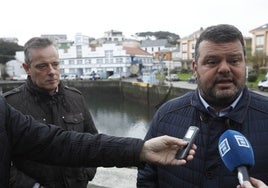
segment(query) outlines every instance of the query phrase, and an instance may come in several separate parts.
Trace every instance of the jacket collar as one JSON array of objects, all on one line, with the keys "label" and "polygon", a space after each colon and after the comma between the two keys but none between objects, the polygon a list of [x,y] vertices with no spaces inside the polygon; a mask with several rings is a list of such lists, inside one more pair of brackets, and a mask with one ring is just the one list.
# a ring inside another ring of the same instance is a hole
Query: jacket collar
[{"label": "jacket collar", "polygon": [[29,92],[36,96],[45,99],[43,98],[50,99],[59,95],[64,95],[64,94],[63,90],[64,86],[60,81],[60,85],[59,83],[57,91],[54,96],[51,96],[47,90],[39,87],[37,85],[33,84],[32,80],[31,79],[29,75],[26,81],[26,87],[28,91],[29,89]]},{"label": "jacket collar", "polygon": [[[247,87],[245,87],[243,91],[243,93],[240,99],[234,109],[231,110],[225,117],[226,117],[232,120],[241,124],[243,124],[242,123],[247,115],[248,105],[249,107],[251,96],[250,98],[249,92]],[[199,97],[198,89],[197,88],[192,96],[191,103],[194,107],[195,107],[201,111],[201,113],[205,114],[210,116],[207,110],[204,106]]]}]

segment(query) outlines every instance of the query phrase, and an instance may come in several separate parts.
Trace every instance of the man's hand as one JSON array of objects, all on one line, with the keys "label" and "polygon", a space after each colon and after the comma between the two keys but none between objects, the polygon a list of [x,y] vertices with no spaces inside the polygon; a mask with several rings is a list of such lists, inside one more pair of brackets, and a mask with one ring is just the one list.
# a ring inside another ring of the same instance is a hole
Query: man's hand
[{"label": "man's hand", "polygon": [[249,181],[242,182],[244,183],[242,185],[238,185],[237,188],[268,188],[267,184],[266,186],[265,183],[260,180],[250,177],[251,184]]},{"label": "man's hand", "polygon": [[[140,155],[140,159],[143,161],[150,163],[160,164],[165,165],[182,165],[186,163],[186,160],[182,159],[183,160],[179,160],[175,158],[177,152],[179,148],[187,145],[187,142],[181,139],[175,138],[176,137],[164,136],[159,136],[161,137],[156,137],[146,141],[143,147]],[[197,147],[193,144],[192,148],[189,152],[189,153],[187,157],[187,161],[189,161],[193,159],[195,152],[195,151]]]}]

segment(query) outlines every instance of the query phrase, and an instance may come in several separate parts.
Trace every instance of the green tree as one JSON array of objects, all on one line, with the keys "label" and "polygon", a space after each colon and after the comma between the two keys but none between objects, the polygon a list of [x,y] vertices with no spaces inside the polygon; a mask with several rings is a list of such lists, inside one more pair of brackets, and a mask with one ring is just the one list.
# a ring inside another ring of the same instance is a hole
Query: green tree
[{"label": "green tree", "polygon": [[256,53],[252,56],[248,56],[247,59],[248,57],[248,62],[251,63],[254,70],[259,71],[263,66],[264,68],[263,61],[263,57],[264,59],[263,53]]},{"label": "green tree", "polygon": [[5,40],[0,39],[0,63],[1,75],[4,80],[5,80],[8,75],[7,75],[5,67],[5,64],[9,61],[16,58],[15,57],[16,51],[22,51],[23,49],[23,47],[17,44],[18,43],[3,41]]},{"label": "green tree", "polygon": [[17,51],[22,51],[23,49],[24,48],[16,43],[11,42],[7,42],[1,39],[0,40],[0,64],[5,64],[10,60],[15,59],[16,50]]},{"label": "green tree", "polygon": [[177,44],[177,40],[180,39],[180,36],[174,33],[171,33],[167,31],[161,31],[153,32],[147,31],[149,32],[144,32],[136,33],[137,36],[154,36],[158,39],[167,39],[169,43],[174,45]]}]

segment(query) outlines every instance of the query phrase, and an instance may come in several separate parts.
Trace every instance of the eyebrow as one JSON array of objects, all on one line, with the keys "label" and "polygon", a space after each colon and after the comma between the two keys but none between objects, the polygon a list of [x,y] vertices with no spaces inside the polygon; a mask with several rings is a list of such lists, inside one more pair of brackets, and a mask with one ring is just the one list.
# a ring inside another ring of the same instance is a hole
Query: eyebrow
[{"label": "eyebrow", "polygon": [[[229,54],[224,54],[225,56],[230,57],[241,57],[244,55],[240,53],[227,53]],[[205,59],[212,58],[216,58],[221,57],[221,55],[217,55],[211,54],[209,55],[207,55],[203,58]]]}]

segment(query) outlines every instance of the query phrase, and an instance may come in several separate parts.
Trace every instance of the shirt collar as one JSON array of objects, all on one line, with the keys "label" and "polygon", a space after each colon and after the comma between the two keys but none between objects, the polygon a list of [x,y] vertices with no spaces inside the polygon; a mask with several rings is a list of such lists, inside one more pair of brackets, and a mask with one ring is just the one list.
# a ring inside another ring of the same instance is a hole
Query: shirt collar
[{"label": "shirt collar", "polygon": [[58,85],[56,89],[55,88],[55,93],[58,93],[59,89]]},{"label": "shirt collar", "polygon": [[211,115],[218,117],[222,117],[226,115],[235,108],[235,107],[242,96],[243,92],[240,93],[240,94],[233,103],[229,106],[223,109],[219,112],[217,112],[214,108],[209,105],[201,95],[199,89],[198,91],[199,97],[201,101],[204,106],[208,111]]}]

